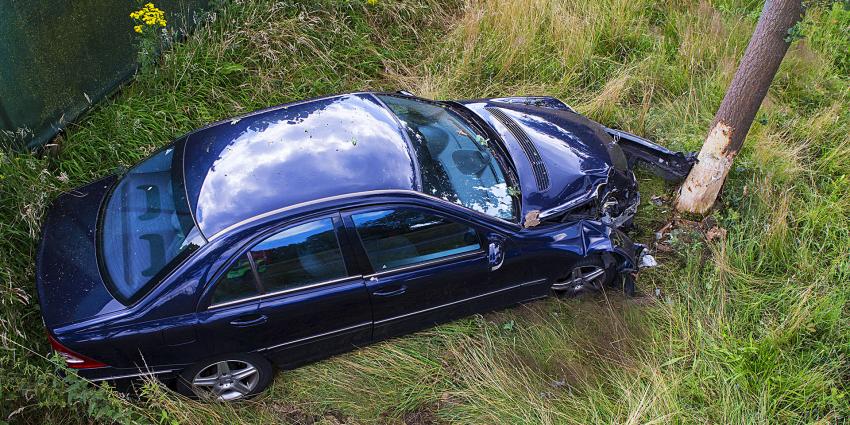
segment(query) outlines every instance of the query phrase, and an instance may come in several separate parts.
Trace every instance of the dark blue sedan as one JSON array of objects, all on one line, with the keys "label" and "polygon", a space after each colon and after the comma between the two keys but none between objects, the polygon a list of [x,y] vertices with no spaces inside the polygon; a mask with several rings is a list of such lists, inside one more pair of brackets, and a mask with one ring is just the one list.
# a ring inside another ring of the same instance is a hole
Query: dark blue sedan
[{"label": "dark blue sedan", "polygon": [[628,226],[640,199],[631,167],[636,160],[651,163],[666,176],[682,177],[693,161],[638,137],[591,122],[554,97],[521,97],[452,102],[430,101],[403,93],[349,93],[279,106],[214,124],[183,136],[122,175],[111,176],[60,196],[49,210],[37,259],[37,284],[41,309],[52,347],[80,375],[93,381],[155,375],[172,382],[183,394],[225,400],[241,399],[262,391],[272,380],[274,366],[288,368],[466,315],[489,311],[557,292],[573,293],[615,284],[631,292],[640,249],[617,228]]}]

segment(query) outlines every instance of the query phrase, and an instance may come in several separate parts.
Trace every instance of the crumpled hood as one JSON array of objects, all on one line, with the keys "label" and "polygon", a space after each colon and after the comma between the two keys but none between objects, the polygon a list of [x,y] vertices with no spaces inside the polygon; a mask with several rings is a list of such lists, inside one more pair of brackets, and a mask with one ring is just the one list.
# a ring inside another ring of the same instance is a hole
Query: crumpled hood
[{"label": "crumpled hood", "polygon": [[109,293],[99,272],[96,254],[97,246],[95,232],[99,208],[115,178],[111,176],[59,196],[50,208],[42,229],[42,238],[37,255],[36,268],[36,283],[42,315],[47,326],[52,327],[81,320],[123,308]]},{"label": "crumpled hood", "polygon": [[613,166],[611,150],[614,142],[601,125],[566,109],[556,109],[552,107],[484,100],[463,104],[498,131],[507,144],[508,149],[516,165],[523,195],[523,215],[532,210],[545,211],[575,200],[591,196],[598,185],[606,181]]}]

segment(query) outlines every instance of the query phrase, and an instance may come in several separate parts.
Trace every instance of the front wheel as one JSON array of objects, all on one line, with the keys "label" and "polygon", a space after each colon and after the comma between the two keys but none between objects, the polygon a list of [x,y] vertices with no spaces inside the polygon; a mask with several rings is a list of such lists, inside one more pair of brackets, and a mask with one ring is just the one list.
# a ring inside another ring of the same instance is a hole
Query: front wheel
[{"label": "front wheel", "polygon": [[583,258],[576,262],[570,270],[562,277],[558,279],[552,286],[552,290],[557,294],[567,296],[575,296],[588,290],[599,291],[613,282],[617,274],[616,270],[612,267],[606,267],[602,259],[597,256],[592,256]]},{"label": "front wheel", "polygon": [[261,392],[271,384],[274,373],[274,368],[263,356],[248,353],[222,356],[197,363],[183,371],[178,379],[177,388],[178,392],[190,397],[208,400],[227,401],[233,401],[250,398]]}]

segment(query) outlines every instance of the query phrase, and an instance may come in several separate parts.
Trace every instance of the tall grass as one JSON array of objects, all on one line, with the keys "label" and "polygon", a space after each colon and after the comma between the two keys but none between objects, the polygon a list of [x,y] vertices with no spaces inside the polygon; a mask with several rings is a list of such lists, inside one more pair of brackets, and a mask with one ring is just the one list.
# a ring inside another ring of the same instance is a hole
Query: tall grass
[{"label": "tall grass", "polygon": [[[0,358],[0,413],[18,420],[58,422],[89,414],[102,420],[114,410],[131,411],[140,420],[192,423],[267,422],[390,423],[839,423],[850,420],[850,143],[850,96],[846,61],[848,11],[822,1],[812,5],[802,26],[807,37],[792,46],[726,183],[720,205],[705,224],[725,228],[726,234],[708,241],[697,226],[685,226],[655,242],[654,232],[673,216],[669,205],[644,204],[639,211],[637,238],[657,248],[661,266],[641,273],[639,284],[650,296],[631,301],[613,293],[570,300],[547,300],[480,317],[465,319],[281,374],[268,393],[238,406],[205,405],[183,399],[151,383],[138,401],[124,401],[104,391],[77,390],[87,397],[67,398],[67,383],[53,377],[51,365],[24,348],[45,349],[32,287],[32,264],[39,223],[48,202],[57,193],[131,163],[177,135],[212,120],[300,97],[367,88],[407,89],[425,96],[452,98],[531,94],[555,94],[599,122],[631,130],[677,149],[698,149],[757,19],[762,3],[753,0],[661,1],[468,0],[463,4],[380,1],[377,6],[327,0],[317,3],[233,2],[194,36],[164,57],[161,64],[69,131],[58,158],[6,153],[0,161],[0,233],[2,354]],[[641,173],[643,198],[671,199],[673,188]]]}]

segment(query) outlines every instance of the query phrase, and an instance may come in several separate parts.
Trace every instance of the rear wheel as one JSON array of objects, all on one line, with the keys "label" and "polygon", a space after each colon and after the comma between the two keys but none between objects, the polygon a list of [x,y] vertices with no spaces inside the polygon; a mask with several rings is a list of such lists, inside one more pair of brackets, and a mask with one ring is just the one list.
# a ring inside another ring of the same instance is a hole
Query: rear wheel
[{"label": "rear wheel", "polygon": [[611,284],[614,280],[617,274],[614,267],[606,267],[601,257],[597,256],[593,256],[583,258],[576,262],[570,270],[562,277],[557,280],[552,286],[552,290],[560,295],[569,296],[575,296],[583,292],[589,291],[598,291]]},{"label": "rear wheel", "polygon": [[180,393],[195,398],[222,401],[234,401],[252,397],[261,392],[271,383],[274,371],[270,363],[260,355],[254,354],[237,354],[213,358],[196,364],[183,371],[178,380],[177,388]]}]

